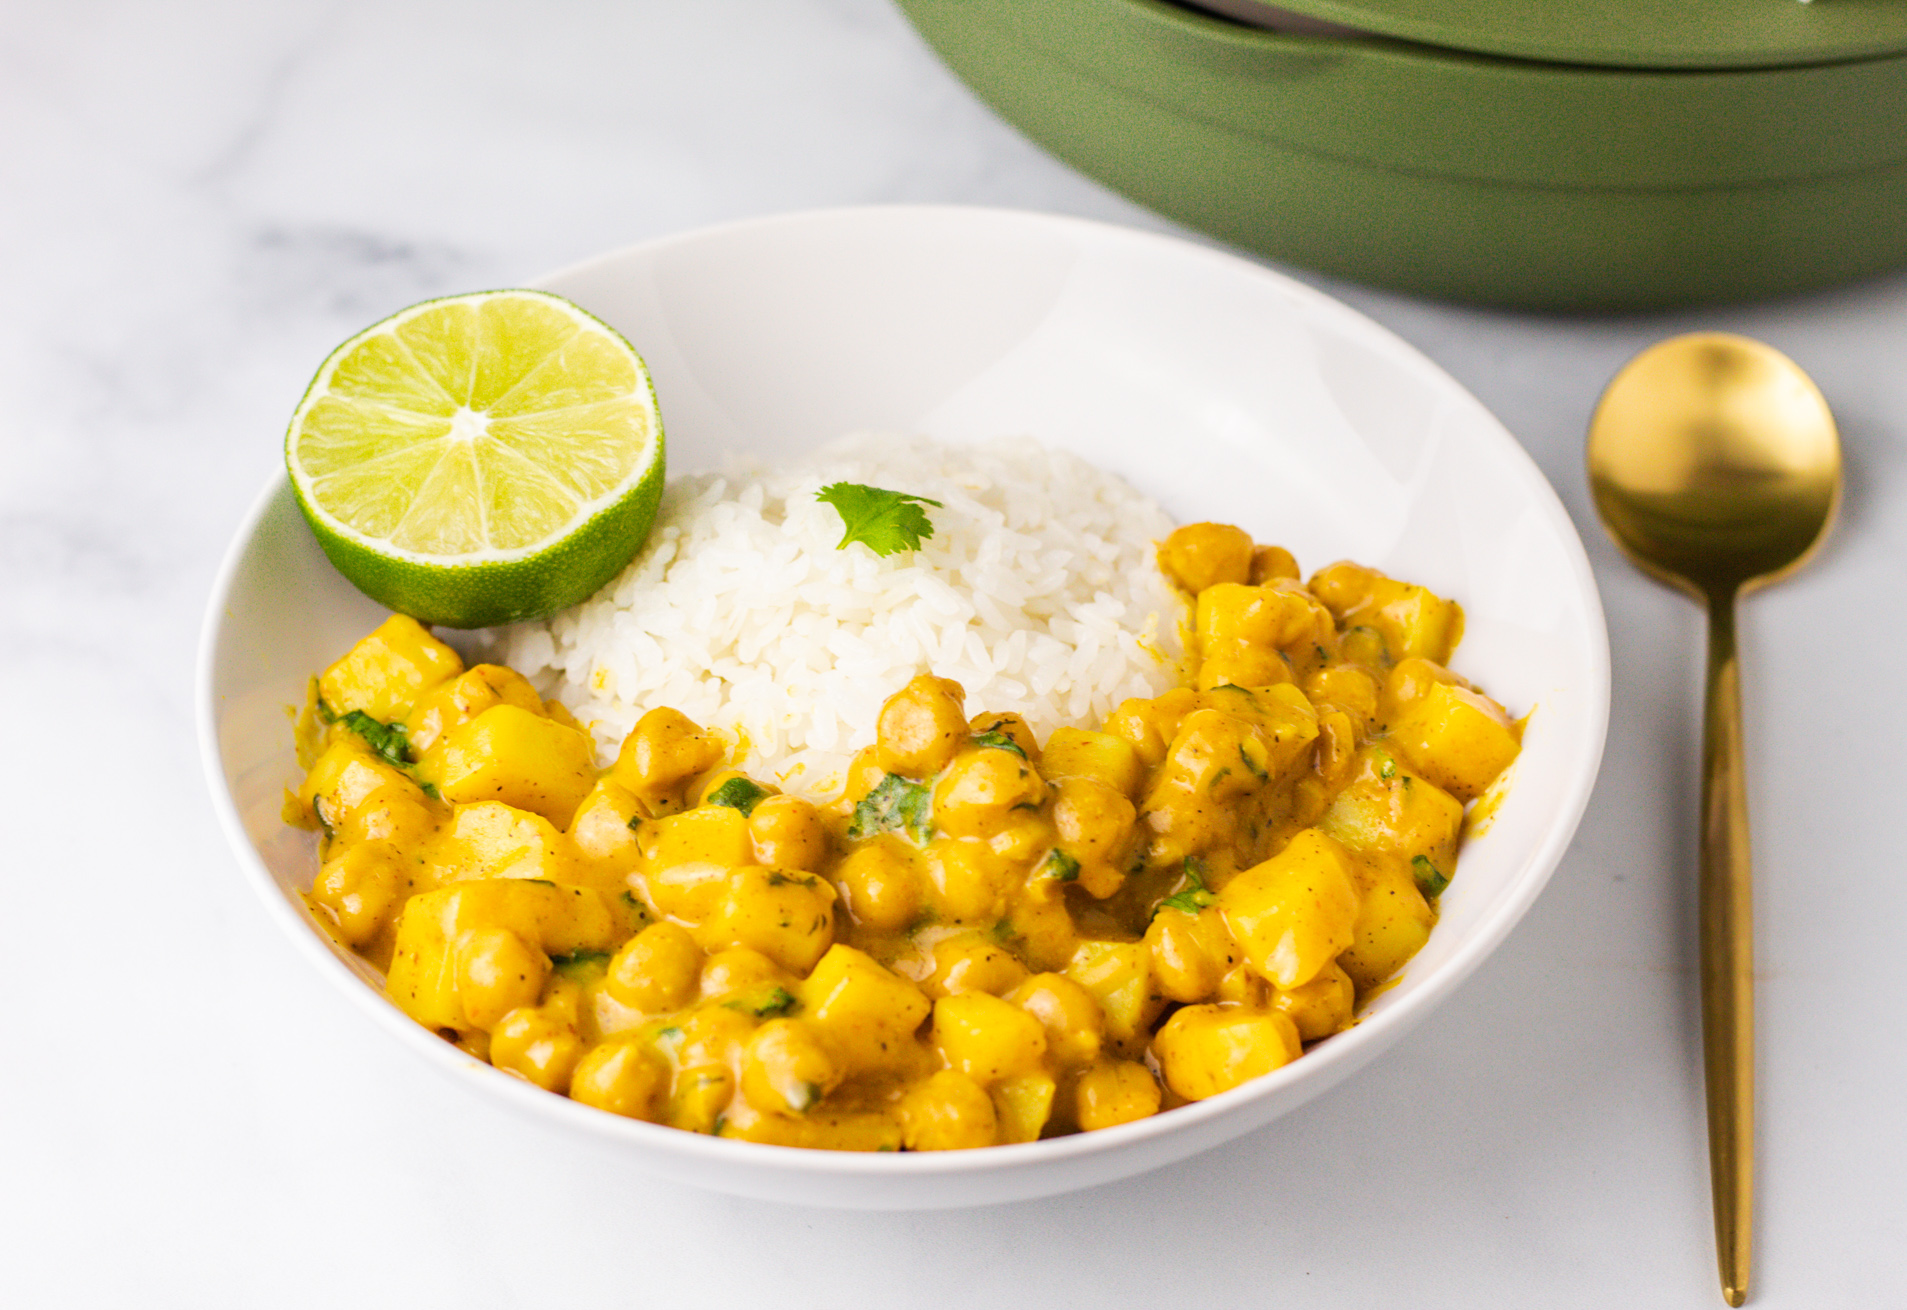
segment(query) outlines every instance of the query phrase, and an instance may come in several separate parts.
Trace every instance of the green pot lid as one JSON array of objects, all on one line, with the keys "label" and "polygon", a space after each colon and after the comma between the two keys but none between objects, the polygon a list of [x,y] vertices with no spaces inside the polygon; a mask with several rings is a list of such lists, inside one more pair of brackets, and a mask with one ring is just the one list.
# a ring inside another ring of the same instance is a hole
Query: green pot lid
[{"label": "green pot lid", "polygon": [[1269,27],[1278,28],[1282,16],[1298,15],[1374,34],[1462,50],[1525,59],[1579,64],[1667,68],[1732,68],[1806,65],[1876,57],[1907,51],[1907,0],[1601,0],[1277,0],[1276,6],[1253,0],[1189,0],[1193,4],[1222,11]]}]

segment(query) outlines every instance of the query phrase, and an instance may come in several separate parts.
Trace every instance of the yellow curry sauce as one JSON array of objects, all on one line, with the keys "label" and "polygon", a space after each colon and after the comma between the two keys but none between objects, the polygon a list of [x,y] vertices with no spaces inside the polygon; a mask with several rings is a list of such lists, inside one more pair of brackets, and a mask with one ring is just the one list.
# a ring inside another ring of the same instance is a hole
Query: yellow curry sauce
[{"label": "yellow curry sauce", "polygon": [[1162,544],[1160,566],[1193,598],[1193,684],[1120,706],[1095,730],[1059,728],[1042,744],[1016,715],[967,714],[959,685],[924,673],[890,697],[838,800],[820,805],[724,767],[727,744],[666,706],[645,713],[604,772],[576,721],[507,667],[472,666],[410,618],[393,617],[317,678],[306,776],[287,815],[324,833],[310,906],[336,938],[388,973],[388,994],[407,1014],[500,1069],[608,1112],[749,1140],[839,1149],[959,1149],[1108,1127],[1238,1086],[1334,1033],[1425,944],[1456,859],[1466,806],[1495,782],[1519,752],[1520,724],[1445,666],[1462,632],[1458,605],[1355,564],[1335,563],[1301,584],[1292,556],[1222,524],[1190,524]]}]

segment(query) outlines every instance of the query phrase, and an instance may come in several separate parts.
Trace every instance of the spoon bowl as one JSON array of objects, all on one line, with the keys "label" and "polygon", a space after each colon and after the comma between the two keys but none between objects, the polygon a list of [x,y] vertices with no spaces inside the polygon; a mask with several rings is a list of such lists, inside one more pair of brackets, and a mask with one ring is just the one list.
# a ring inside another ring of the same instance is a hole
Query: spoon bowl
[{"label": "spoon bowl", "polygon": [[1709,332],[1674,338],[1643,351],[1612,379],[1591,421],[1587,455],[1592,493],[1604,525],[1629,558],[1648,573],[1706,603],[1709,621],[1699,897],[1704,1058],[1713,1200],[1722,1291],[1730,1306],[1744,1301],[1751,1263],[1753,1176],[1753,943],[1751,863],[1743,757],[1735,610],[1739,594],[1785,576],[1805,562],[1825,537],[1838,507],[1842,477],[1838,433],[1828,406],[1810,378],[1787,357],[1760,342]]},{"label": "spoon bowl", "polygon": [[1645,571],[1702,599],[1772,582],[1798,568],[1825,537],[1838,503],[1842,466],[1836,426],[1824,399],[1809,377],[1784,355],[1761,343],[1724,333],[1681,336],[1654,346],[1629,363],[1609,385],[1591,423],[1588,452],[1589,474],[1598,512],[1620,547]]}]

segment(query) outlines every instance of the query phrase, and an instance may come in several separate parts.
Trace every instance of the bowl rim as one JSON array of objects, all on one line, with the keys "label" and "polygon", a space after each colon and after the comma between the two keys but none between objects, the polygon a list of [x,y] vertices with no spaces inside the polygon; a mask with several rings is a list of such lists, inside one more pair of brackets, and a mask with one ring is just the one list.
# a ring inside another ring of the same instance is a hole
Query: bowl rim
[{"label": "bowl rim", "polygon": [[935,218],[1055,227],[1164,250],[1268,283],[1312,313],[1372,332],[1473,402],[1487,419],[1488,440],[1548,494],[1540,508],[1574,550],[1566,552],[1589,627],[1585,745],[1543,836],[1471,935],[1417,988],[1282,1067],[1216,1096],[1127,1124],[1038,1141],[962,1151],[866,1153],[812,1149],[718,1138],[609,1114],[541,1090],[470,1056],[405,1015],[335,953],[301,904],[295,904],[251,842],[225,779],[218,729],[217,656],[235,582],[264,522],[293,496],[283,471],[274,472],[241,521],[218,566],[200,628],[194,681],[199,752],[215,814],[241,869],[273,919],[311,963],[402,1044],[448,1076],[477,1074],[481,1086],[546,1122],[696,1162],[755,1165],[776,1173],[881,1179],[959,1176],[1039,1167],[1185,1134],[1305,1081],[1321,1092],[1355,1070],[1434,1009],[1487,959],[1536,900],[1568,849],[1595,786],[1606,742],[1611,686],[1609,643],[1600,595],[1578,532],[1540,468],[1503,425],[1456,380],[1404,339],[1344,303],[1272,268],[1184,238],[1084,218],[1000,207],[935,204],[891,204],[813,208],[735,220],[651,238],[571,263],[524,283],[536,289],[620,260],[752,229],[879,218],[904,222]]}]

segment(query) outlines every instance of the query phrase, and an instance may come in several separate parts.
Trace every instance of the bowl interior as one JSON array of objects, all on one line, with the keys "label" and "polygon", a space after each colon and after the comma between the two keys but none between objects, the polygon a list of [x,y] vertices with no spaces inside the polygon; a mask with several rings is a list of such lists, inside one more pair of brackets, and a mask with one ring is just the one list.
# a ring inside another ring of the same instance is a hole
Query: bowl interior
[{"label": "bowl interior", "polygon": [[[979,210],[903,208],[823,212],[746,223],[644,245],[569,269],[543,281],[622,330],[648,361],[663,408],[672,473],[714,467],[733,453],[774,459],[851,431],[923,432],[953,442],[1026,435],[1076,452],[1124,476],[1181,521],[1228,520],[1293,550],[1306,570],[1352,557],[1462,600],[1468,621],[1456,667],[1520,714],[1533,709],[1514,785],[1489,831],[1468,846],[1429,945],[1361,1024],[1271,1077],[1196,1106],[1103,1134],[976,1153],[958,1163],[921,1156],[858,1161],[704,1139],[602,1116],[521,1086],[465,1059],[382,1001],[375,977],[315,933],[296,895],[316,869],[311,839],[280,822],[281,790],[296,780],[286,709],[301,700],[304,680],[377,622],[383,613],[329,569],[283,488],[271,488],[235,545],[208,616],[202,689],[208,772],[241,859],[298,940],[398,1034],[531,1109],[698,1164],[698,1179],[758,1195],[905,1205],[994,1200],[1102,1181],[1212,1144],[1290,1108],[1371,1056],[1475,967],[1533,900],[1573,833],[1599,763],[1608,698],[1607,645],[1593,579],[1568,517],[1529,458],[1475,400],[1411,348],[1335,301],[1245,262],[1173,240],[1067,219]],[[908,1190],[951,1171],[967,1190]],[[840,1187],[824,1196],[798,1182],[824,1173]]]}]

